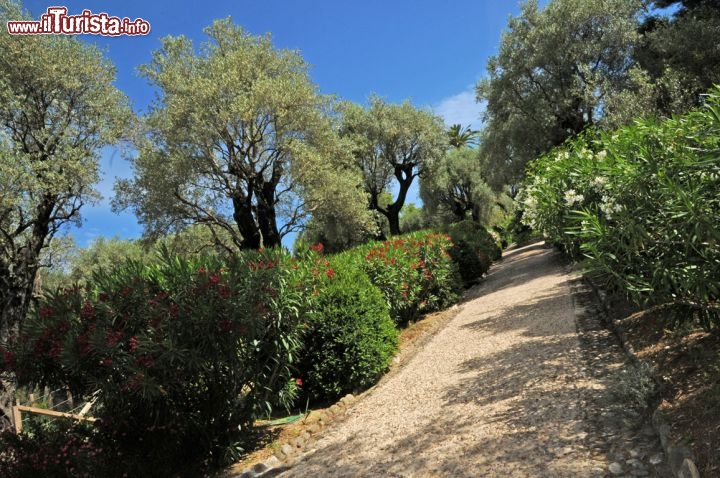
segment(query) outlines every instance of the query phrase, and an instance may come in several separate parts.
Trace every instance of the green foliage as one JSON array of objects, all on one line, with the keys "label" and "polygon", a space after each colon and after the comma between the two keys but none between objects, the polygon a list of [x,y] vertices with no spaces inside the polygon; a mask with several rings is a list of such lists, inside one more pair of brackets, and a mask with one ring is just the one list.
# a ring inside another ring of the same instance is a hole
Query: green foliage
[{"label": "green foliage", "polygon": [[312,260],[296,261],[281,251],[239,254],[225,261],[213,256],[188,260],[166,255],[161,262],[149,265],[131,261],[113,271],[98,271],[85,289],[59,290],[46,298],[21,330],[23,341],[13,357],[13,368],[21,384],[68,385],[76,397],[100,391],[100,405],[94,415],[102,420],[97,442],[120,453],[107,459],[109,477],[121,470],[132,475],[196,476],[203,470],[223,465],[236,458],[254,418],[269,412],[272,403],[295,398],[286,388],[293,377],[292,367],[300,344],[300,320],[311,311],[313,292],[320,283],[311,270]]},{"label": "green foliage", "polygon": [[416,319],[420,313],[437,310],[454,302],[457,297],[459,282],[456,267],[452,261],[448,252],[452,246],[451,238],[444,234],[429,232],[417,232],[380,243],[375,243],[356,249],[351,253],[362,254],[364,260],[362,266],[373,284],[382,291],[389,305],[391,318],[400,325]]},{"label": "green foliage", "polygon": [[34,478],[38,476],[50,476],[60,478],[91,478],[105,475],[100,464],[107,455],[102,448],[93,444],[92,437],[97,433],[90,424],[65,421],[44,421],[28,420],[23,426],[23,433],[17,434],[10,429],[0,433],[0,474],[5,478]]},{"label": "green foliage", "polygon": [[[98,48],[69,36],[47,35],[10,35],[6,28],[0,30],[0,239],[0,344],[12,344],[17,338],[17,331],[30,306],[37,273],[47,255],[43,252],[64,224],[79,221],[82,206],[97,199],[98,194],[92,187],[98,180],[98,161],[100,149],[117,142],[125,134],[132,115],[127,99],[114,85],[115,69]],[[6,426],[12,403],[13,388],[10,381],[2,380],[0,384],[0,429]],[[0,3],[0,23],[5,25],[6,21],[27,19],[18,2],[5,0]]]},{"label": "green foliage", "polygon": [[372,226],[361,179],[348,152],[350,148],[339,139],[333,128],[332,99],[321,95],[310,79],[307,65],[297,52],[276,49],[268,36],[255,37],[226,19],[217,21],[205,30],[210,39],[198,52],[187,37],[168,37],[141,72],[160,89],[160,97],[145,120],[150,133],[137,138],[139,154],[133,161],[135,178],[117,183],[116,209],[130,207],[135,211],[149,236],[182,229],[189,224],[205,224],[216,235],[227,234],[235,250],[279,246],[283,236],[302,227],[311,214],[351,236]]},{"label": "green foliage", "polygon": [[452,221],[462,221],[469,216],[476,221],[487,221],[493,208],[497,194],[485,183],[485,172],[477,150],[466,147],[452,149],[447,152],[444,157],[434,163],[433,167],[421,178],[420,189],[420,195],[427,210],[427,214],[442,223],[445,217]]},{"label": "green foliage", "polygon": [[489,269],[491,262],[499,259],[501,255],[501,249],[495,240],[483,225],[470,220],[466,220],[450,225],[447,229],[454,245],[449,252],[453,260],[457,265],[464,286],[468,287],[476,283]]},{"label": "green foliage", "polygon": [[[612,114],[619,110],[627,118],[631,113],[635,116],[642,112],[656,112],[666,116],[687,112],[690,108],[698,106],[702,102],[701,94],[716,84],[720,84],[720,71],[714,66],[720,63],[720,51],[716,48],[707,48],[715,43],[720,30],[720,4],[715,0],[664,1],[651,2],[658,7],[666,7],[670,4],[680,4],[672,16],[651,11],[650,15],[645,16],[641,25],[642,39],[634,53],[638,66],[647,74],[638,76],[633,89],[622,99],[626,102],[612,106]],[[647,103],[643,109],[631,109],[639,102]]]},{"label": "green foliage", "polygon": [[641,7],[640,0],[552,0],[541,10],[536,0],[523,3],[521,16],[510,19],[507,30],[503,33],[498,55],[490,59],[487,66],[488,76],[477,85],[478,100],[487,101],[486,126],[480,139],[483,157],[494,176],[488,179],[494,187],[520,179],[526,163],[597,122],[601,115],[604,103],[616,92],[624,89],[627,78],[626,72],[632,66],[631,55],[638,38],[636,17]]},{"label": "green foliage", "polygon": [[520,197],[525,206],[525,219],[535,228],[544,232],[571,254],[584,256],[587,265],[609,288],[621,290],[641,304],[666,304],[683,310],[687,320],[697,318],[707,327],[717,327],[720,263],[720,231],[717,225],[717,211],[720,206],[720,88],[710,93],[707,107],[682,116],[662,121],[647,119],[611,133],[589,134],[569,142],[530,165],[528,183]]},{"label": "green foliage", "polygon": [[308,316],[298,368],[298,373],[303,383],[303,388],[313,400],[335,399],[346,393],[362,390],[372,385],[387,369],[398,344],[398,333],[389,315],[387,303],[381,292],[372,284],[367,276],[346,253],[331,258],[330,267],[325,272],[331,276],[318,295],[316,312]]},{"label": "green foliage", "polygon": [[407,203],[400,213],[400,229],[403,234],[422,230],[427,227],[425,215],[423,208],[419,208],[413,203]]},{"label": "green foliage", "polygon": [[[389,104],[376,96],[371,96],[368,109],[354,104],[346,104],[344,111],[341,134],[350,141],[354,158],[363,176],[365,190],[369,196],[369,208],[387,218],[391,236],[400,234],[399,214],[403,207],[410,187],[415,178],[432,168],[433,164],[443,156],[447,143],[447,136],[441,119],[427,111],[415,108],[407,101],[401,104]],[[388,205],[382,204],[382,196],[388,189],[393,178],[398,182],[398,194]]]},{"label": "green foliage", "polygon": [[454,124],[447,130],[449,145],[454,148],[460,148],[476,146],[479,138],[479,131],[472,130],[470,126],[463,127],[459,124]]}]

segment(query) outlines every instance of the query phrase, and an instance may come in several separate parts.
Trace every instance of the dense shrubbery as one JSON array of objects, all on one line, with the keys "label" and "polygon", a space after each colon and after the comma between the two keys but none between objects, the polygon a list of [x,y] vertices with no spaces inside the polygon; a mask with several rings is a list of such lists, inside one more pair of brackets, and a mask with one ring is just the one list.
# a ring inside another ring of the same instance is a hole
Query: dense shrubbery
[{"label": "dense shrubbery", "polygon": [[16,434],[11,429],[0,433],[0,476],[7,478],[35,478],[39,476],[62,478],[93,478],[106,475],[103,463],[109,455],[109,451],[98,446],[93,439],[98,435],[91,424],[56,420],[49,425],[47,421],[31,420],[24,420],[23,434]]},{"label": "dense shrubbery", "polygon": [[[23,326],[18,349],[0,351],[0,371],[14,371],[20,384],[69,387],[77,398],[99,391],[101,396],[92,413],[99,420],[96,427],[74,431],[48,430],[42,435],[0,438],[0,475],[13,477],[52,473],[55,457],[70,453],[74,476],[198,476],[235,458],[252,434],[248,432],[255,418],[270,412],[271,407],[291,404],[298,396],[298,387],[311,399],[333,399],[344,393],[372,385],[387,368],[398,343],[394,324],[416,319],[418,314],[450,305],[457,297],[459,277],[448,252],[453,245],[448,235],[431,232],[419,232],[380,243],[368,244],[335,256],[323,257],[321,244],[293,257],[282,251],[247,252],[228,259],[217,256],[186,259],[171,257],[167,253],[150,265],[130,261],[115,270],[96,272],[83,288],[66,288],[47,294]],[[53,462],[36,468],[21,456],[32,457],[42,445]],[[113,451],[94,461],[92,453],[100,449]],[[73,448],[59,438],[74,437]]]},{"label": "dense shrubbery", "polygon": [[459,272],[465,287],[469,287],[478,281],[489,269],[491,262],[500,258],[501,254],[501,248],[495,240],[482,224],[468,220],[448,225],[448,231],[453,243],[450,253],[453,260],[458,266]]},{"label": "dense shrubbery", "polygon": [[118,451],[118,466],[113,466],[113,456],[107,455],[109,474],[115,469],[137,476],[161,473],[197,476],[201,469],[218,466],[233,458],[233,452],[247,436],[244,430],[274,402],[293,399],[287,385],[293,383],[292,360],[299,347],[300,321],[311,306],[318,281],[311,270],[314,261],[295,261],[281,251],[243,254],[225,263],[208,257],[190,261],[167,257],[152,267],[130,262],[114,271],[96,273],[87,289],[66,289],[50,296],[25,323],[14,367],[19,382],[69,386],[77,397],[100,390],[100,406],[92,412],[100,421],[98,443]]},{"label": "dense shrubbery", "polygon": [[449,254],[452,243],[450,237],[445,234],[422,232],[417,232],[383,242],[358,248],[349,253],[353,254],[364,253],[364,260],[362,266],[373,284],[382,291],[389,305],[391,318],[401,325],[417,318],[421,313],[437,310],[454,302],[457,298],[459,283],[456,265],[452,261]]},{"label": "dense shrubbery", "polygon": [[308,317],[298,369],[298,374],[303,383],[303,389],[313,399],[334,399],[346,393],[370,387],[386,371],[397,346],[398,333],[388,313],[388,307],[383,295],[370,281],[364,272],[353,265],[345,254],[331,259],[330,264],[333,277],[320,291],[315,312]]},{"label": "dense shrubbery", "polygon": [[715,89],[707,100],[707,107],[684,116],[663,120],[640,120],[615,132],[590,134],[571,141],[532,164],[527,185],[521,196],[525,206],[525,219],[535,228],[542,230],[571,254],[583,254],[589,268],[611,288],[621,290],[641,304],[670,304],[687,318],[696,317],[707,327],[717,327],[720,268],[720,229],[718,219],[720,204],[720,89]]}]

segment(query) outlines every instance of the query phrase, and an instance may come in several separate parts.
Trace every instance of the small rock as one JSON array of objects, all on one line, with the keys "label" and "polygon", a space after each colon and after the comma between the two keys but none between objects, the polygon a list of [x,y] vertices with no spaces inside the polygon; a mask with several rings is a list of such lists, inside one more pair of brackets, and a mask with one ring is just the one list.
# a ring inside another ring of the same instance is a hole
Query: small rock
[{"label": "small rock", "polygon": [[256,474],[251,470],[248,470],[242,473],[243,474],[238,475],[238,478],[255,478]]},{"label": "small rock", "polygon": [[268,470],[268,468],[265,464],[265,463],[260,462],[262,463],[258,463],[253,466],[252,471],[257,474],[259,474],[263,473]]},{"label": "small rock", "polygon": [[286,457],[290,457],[293,453],[294,449],[293,448],[290,444],[286,443],[280,448],[281,451]]},{"label": "small rock", "polygon": [[641,468],[643,467],[643,463],[640,460],[633,458],[625,461],[626,464],[634,468]]},{"label": "small rock", "polygon": [[637,458],[640,454],[639,450],[633,449],[629,451],[631,458]]},{"label": "small rock", "polygon": [[282,464],[280,460],[275,456],[272,456],[266,460],[264,462],[267,468],[270,469],[276,468]]},{"label": "small rock", "polygon": [[323,414],[317,410],[313,410],[315,411],[310,412],[304,421],[308,424],[312,424],[317,423],[323,420]]},{"label": "small rock", "polygon": [[311,434],[315,434],[319,432],[321,429],[321,427],[319,423],[313,423],[307,427],[307,431]]},{"label": "small rock", "polygon": [[615,462],[609,465],[608,470],[614,475],[619,475],[623,472],[623,468],[622,467],[619,463]]},{"label": "small rock", "polygon": [[649,463],[653,465],[657,465],[663,462],[663,455],[662,453],[658,453],[653,455],[649,458]]}]

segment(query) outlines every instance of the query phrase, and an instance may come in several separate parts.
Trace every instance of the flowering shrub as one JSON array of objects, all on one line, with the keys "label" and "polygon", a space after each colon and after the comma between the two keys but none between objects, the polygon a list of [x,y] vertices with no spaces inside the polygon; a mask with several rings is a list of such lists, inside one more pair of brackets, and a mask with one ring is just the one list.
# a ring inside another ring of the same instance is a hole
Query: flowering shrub
[{"label": "flowering shrub", "polygon": [[491,262],[500,258],[501,254],[501,249],[495,240],[482,224],[469,220],[451,224],[448,228],[448,232],[453,242],[453,246],[450,250],[450,254],[453,260],[458,266],[460,276],[465,287],[469,287],[478,281],[489,269]]},{"label": "flowering shrub", "polygon": [[519,197],[525,207],[525,221],[544,232],[568,251],[583,256],[589,269],[610,288],[622,291],[640,303],[672,305],[685,318],[697,318],[707,328],[718,327],[718,297],[720,293],[720,231],[717,212],[720,204],[720,90],[716,88],[709,96],[706,108],[675,118],[663,120],[640,120],[615,132],[590,134],[571,141],[531,164],[527,184]]},{"label": "flowering shrub", "polygon": [[100,390],[100,404],[93,414],[99,419],[98,442],[115,453],[103,456],[110,470],[121,470],[132,476],[150,476],[156,467],[159,475],[198,475],[201,470],[218,466],[234,458],[254,418],[270,410],[271,404],[294,399],[288,384],[293,377],[292,363],[300,344],[301,318],[310,311],[319,280],[311,260],[296,261],[280,250],[241,254],[225,262],[218,258],[200,258],[193,260],[165,257],[152,267],[130,262],[115,271],[96,273],[86,289],[66,289],[50,295],[25,323],[14,369],[20,382],[69,386],[77,397]]},{"label": "flowering shrub", "polygon": [[18,435],[9,429],[0,434],[0,476],[7,478],[33,478],[39,476],[50,476],[60,478],[93,478],[100,475],[102,470],[96,464],[101,463],[105,450],[93,444],[92,437],[95,433],[90,425],[83,423],[75,423],[64,421],[53,421],[50,429],[35,420],[26,420],[24,424],[24,433]]},{"label": "flowering shrub", "polygon": [[312,400],[333,400],[344,394],[368,388],[387,370],[397,346],[398,333],[389,315],[387,304],[382,294],[370,281],[365,273],[356,266],[348,254],[333,256],[330,261],[332,274],[327,275],[326,284],[320,289],[315,312],[309,315],[303,339],[303,346],[299,354],[298,374],[302,379],[303,389]]},{"label": "flowering shrub", "polygon": [[453,243],[448,235],[434,232],[417,232],[380,243],[358,248],[356,253],[364,253],[363,268],[368,275],[372,283],[382,291],[389,305],[391,317],[398,323],[406,323],[417,318],[420,313],[437,310],[455,301],[460,281],[456,267],[448,253]]}]

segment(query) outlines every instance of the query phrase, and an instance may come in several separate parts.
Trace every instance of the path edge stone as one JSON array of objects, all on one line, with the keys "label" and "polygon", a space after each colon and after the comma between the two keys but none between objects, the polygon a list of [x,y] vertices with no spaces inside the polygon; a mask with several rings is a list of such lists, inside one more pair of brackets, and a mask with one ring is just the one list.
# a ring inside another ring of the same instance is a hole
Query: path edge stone
[{"label": "path edge stone", "polygon": [[299,457],[307,452],[314,439],[327,425],[345,415],[347,411],[358,399],[352,394],[347,394],[329,408],[311,411],[302,420],[304,425],[303,430],[299,435],[288,442],[279,444],[273,455],[264,461],[240,472],[231,474],[227,478],[260,478],[268,476],[275,476],[278,469],[291,467]]},{"label": "path edge stone", "polygon": [[[670,433],[671,428],[669,420],[658,406],[652,413],[651,423],[659,437],[672,473],[677,478],[702,478],[694,462],[695,458],[691,448],[685,444],[678,442],[671,442]],[[607,298],[607,293],[596,284],[585,274],[581,275],[583,282],[589,286],[602,308],[604,316],[603,320],[608,327],[619,340],[627,356],[636,364],[642,363],[628,339],[624,328],[613,319],[610,314],[610,308]],[[653,378],[660,388],[666,386],[662,380],[653,373]]]}]

